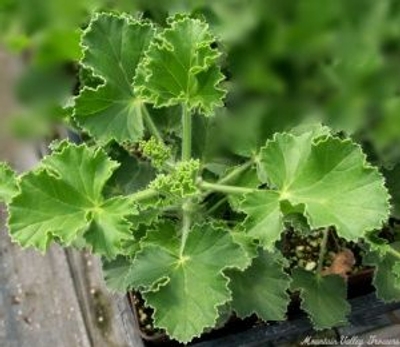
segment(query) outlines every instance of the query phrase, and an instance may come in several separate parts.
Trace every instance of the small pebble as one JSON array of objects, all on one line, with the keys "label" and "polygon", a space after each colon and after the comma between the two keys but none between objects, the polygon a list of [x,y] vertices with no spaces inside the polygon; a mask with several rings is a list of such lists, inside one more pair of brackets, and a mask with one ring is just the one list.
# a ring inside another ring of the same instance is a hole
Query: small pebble
[{"label": "small pebble", "polygon": [[305,267],[305,270],[310,271],[314,270],[317,265],[316,262],[312,261],[310,262],[308,262]]},{"label": "small pebble", "polygon": [[12,296],[12,304],[15,305],[19,304],[21,303],[21,299],[20,297],[15,295],[16,296]]}]

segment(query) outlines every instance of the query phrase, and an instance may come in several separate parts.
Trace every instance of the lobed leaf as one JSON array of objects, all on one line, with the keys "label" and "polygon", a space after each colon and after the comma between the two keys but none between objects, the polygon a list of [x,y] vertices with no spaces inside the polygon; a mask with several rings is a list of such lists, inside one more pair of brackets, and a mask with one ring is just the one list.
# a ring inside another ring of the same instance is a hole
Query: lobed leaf
[{"label": "lobed leaf", "polygon": [[281,255],[269,253],[264,251],[260,251],[257,257],[253,259],[251,266],[246,269],[242,272],[235,270],[228,271],[228,274],[231,280],[229,287],[232,292],[232,306],[239,316],[244,318],[255,313],[259,317],[266,321],[271,320],[277,321],[285,319],[287,308],[290,301],[290,297],[288,293],[291,281],[289,276],[284,271],[285,264]]},{"label": "lobed leaf", "polygon": [[137,21],[127,16],[119,16],[103,13],[94,17],[90,24],[83,34],[81,44],[85,53],[81,62],[84,69],[91,69],[93,77],[100,79],[104,82],[93,89],[90,85],[84,87],[77,98],[74,115],[79,125],[100,141],[107,142],[113,139],[119,142],[128,141],[135,142],[142,138],[144,129],[142,115],[142,102],[138,96],[136,90],[132,84],[137,67],[154,34],[154,29],[150,23]]},{"label": "lobed leaf", "polygon": [[102,150],[95,150],[83,145],[79,146],[63,142],[55,152],[43,160],[40,168],[25,175],[21,178],[20,192],[13,200],[10,205],[9,227],[12,238],[24,247],[33,246],[44,251],[52,240],[56,239],[69,246],[76,238],[83,236],[95,252],[110,258],[114,257],[118,254],[121,240],[131,238],[130,225],[125,218],[135,212],[131,202],[126,197],[117,197],[105,199],[102,194],[103,188],[118,164],[110,160]]},{"label": "lobed leaf", "polygon": [[242,248],[234,243],[230,235],[226,230],[218,229],[210,224],[198,225],[194,226],[188,236],[184,251],[180,254],[180,241],[173,225],[169,224],[160,224],[157,230],[149,232],[147,236],[142,242],[142,249],[134,259],[127,281],[130,287],[141,290],[147,304],[154,308],[154,322],[157,327],[165,329],[169,336],[181,342],[188,342],[194,337],[200,335],[205,328],[214,326],[218,317],[218,307],[232,299],[228,284],[229,280],[223,272],[226,268],[238,268],[243,269],[248,266],[249,260]]},{"label": "lobed leaf", "polygon": [[102,260],[102,268],[104,276],[107,286],[109,289],[117,292],[121,292],[125,293],[127,290],[127,286],[126,288],[127,283],[126,278],[129,272],[131,265],[132,261],[128,258],[123,256],[119,256],[111,261],[106,259]]},{"label": "lobed leaf", "polygon": [[206,115],[212,114],[214,107],[221,106],[225,91],[218,86],[223,78],[217,63],[220,53],[210,46],[216,41],[205,22],[185,16],[176,16],[168,19],[169,26],[157,35],[146,53],[146,57],[139,68],[135,82],[143,98],[153,103],[157,107],[171,106],[184,103],[192,110],[197,109]]},{"label": "lobed leaf", "polygon": [[398,251],[400,248],[400,243],[398,242],[391,245],[380,246],[384,248],[382,252],[378,250],[370,252],[363,258],[363,264],[375,267],[373,282],[374,287],[376,288],[377,296],[386,302],[398,301],[400,298],[400,280],[399,282],[400,274],[400,262],[398,258],[390,253],[385,247],[392,247]]},{"label": "lobed leaf", "polygon": [[13,197],[17,194],[19,189],[16,176],[13,170],[5,163],[0,163],[0,202],[2,201],[8,203],[10,203]]},{"label": "lobed leaf", "polygon": [[389,189],[390,193],[392,197],[391,204],[392,202],[392,216],[398,218],[400,218],[400,178],[399,180],[400,174],[400,163],[397,163],[395,166],[390,169],[385,169],[384,168],[383,173],[386,179],[387,185]]},{"label": "lobed leaf", "polygon": [[274,191],[258,191],[247,195],[240,205],[239,210],[246,213],[248,215],[244,224],[244,226],[249,236],[260,241],[265,248],[272,249],[276,241],[279,240],[281,233],[283,230],[283,215],[280,210],[279,194]]},{"label": "lobed leaf", "polygon": [[320,132],[312,130],[296,136],[291,134],[277,134],[261,151],[258,167],[259,179],[267,182],[272,191],[265,190],[246,195],[239,208],[248,214],[245,224],[248,233],[261,240],[266,248],[270,248],[278,238],[282,229],[281,215],[283,211],[284,203],[288,203],[304,213],[311,228],[315,229],[335,226],[339,235],[349,241],[354,241],[366,235],[366,232],[379,228],[389,215],[389,195],[385,187],[383,178],[377,169],[368,165],[359,146],[348,140],[342,140],[332,137],[320,136]]},{"label": "lobed leaf", "polygon": [[319,330],[341,325],[347,323],[347,316],[350,312],[350,304],[346,301],[347,291],[347,286],[343,279],[337,275],[322,276],[302,269],[297,268],[292,273],[293,282],[292,287],[293,290],[300,290],[300,296],[302,300],[301,306],[309,315],[313,323],[315,329]]}]

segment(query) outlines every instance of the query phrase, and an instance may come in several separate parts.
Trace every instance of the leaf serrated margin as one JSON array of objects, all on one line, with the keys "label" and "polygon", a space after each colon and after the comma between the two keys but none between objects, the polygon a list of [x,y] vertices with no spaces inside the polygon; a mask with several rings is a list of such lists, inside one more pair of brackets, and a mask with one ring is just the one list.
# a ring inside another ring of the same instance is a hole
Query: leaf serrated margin
[{"label": "leaf serrated margin", "polygon": [[[243,253],[246,259],[246,263],[242,266],[227,264],[216,273],[221,276],[221,280],[224,280],[224,289],[227,295],[224,299],[214,304],[213,307],[215,312],[212,325],[203,327],[203,330],[197,334],[193,335],[190,339],[184,341],[178,340],[185,343],[189,342],[194,338],[199,337],[204,333],[206,329],[214,327],[217,323],[219,316],[219,308],[232,300],[232,292],[229,286],[231,279],[223,272],[231,269],[244,270],[251,265],[251,258],[244,249],[243,246],[234,241],[233,237],[227,229],[218,224],[208,222],[194,223],[192,228],[197,228],[197,230],[201,230],[206,227],[211,228],[214,230],[218,230],[217,232],[229,234],[232,244],[236,245]],[[155,293],[170,282],[170,276],[164,275],[147,286],[147,288],[140,291],[144,294],[143,298],[145,305],[152,308],[154,312],[153,314],[155,318],[158,311],[157,307],[152,305],[147,299],[145,294],[150,292]],[[148,230],[146,236],[140,240],[140,249],[136,254],[134,260],[145,250],[143,249],[149,234],[151,234],[151,230]],[[166,331],[169,336],[173,336],[173,331],[170,331],[167,326],[159,325],[155,319],[155,326]],[[158,245],[150,241],[149,245],[155,247],[161,247]]]},{"label": "leaf serrated margin", "polygon": [[[388,189],[385,184],[385,179],[382,173],[378,169],[378,168],[369,163],[366,155],[363,151],[361,145],[353,141],[349,138],[342,139],[337,136],[330,135],[321,137],[313,139],[311,146],[315,148],[322,143],[326,143],[330,140],[337,140],[341,144],[347,144],[351,145],[361,158],[362,166],[363,170],[370,170],[379,178],[382,183],[380,187],[386,195],[385,207],[386,205],[386,215],[381,217],[379,221],[377,220],[375,225],[371,226],[370,230],[365,230],[365,232],[373,231],[375,229],[382,227],[383,223],[387,221],[390,216],[391,196]],[[307,204],[304,204],[304,215],[306,218],[309,225],[312,225],[311,218],[307,209]],[[346,237],[347,241],[357,241],[357,238],[350,239]],[[338,231],[338,226],[335,224],[330,225]]]},{"label": "leaf serrated margin", "polygon": [[[210,34],[208,38],[199,48],[209,47],[212,43],[216,41],[216,37],[212,35],[208,23],[198,18],[194,18],[188,15],[177,14],[166,19],[169,27],[154,35],[154,38],[150,44],[148,49],[145,53],[136,71],[146,71],[146,75],[144,82],[148,82],[153,74],[147,66],[152,62],[152,58],[147,54],[155,47],[160,49],[165,48],[170,51],[174,50],[164,37],[165,33],[172,32],[174,31],[177,25],[185,21],[190,20],[204,26],[204,31],[209,31]],[[154,95],[157,93],[149,93],[142,84],[143,82],[139,80],[144,77],[137,73],[134,78],[134,85],[137,85],[137,91],[143,98],[152,103],[154,108],[160,108],[174,106],[178,103],[180,103],[183,95],[179,95],[175,97],[171,97],[168,101],[162,101],[160,95]],[[212,103],[210,107],[204,108],[202,105],[200,100],[189,108],[195,110],[199,110],[203,109],[205,116],[211,116],[214,108],[223,106],[223,101],[228,91],[220,87],[221,83],[225,80],[225,76],[218,70],[218,77],[213,86],[217,92],[221,92],[221,97],[219,101]],[[211,49],[214,55],[204,59],[203,65],[191,66],[188,70],[194,74],[211,69],[212,67],[211,63],[221,57],[222,53],[215,49]]]},{"label": "leaf serrated margin", "polygon": [[[128,25],[138,25],[143,28],[147,26],[153,31],[153,37],[156,31],[154,24],[150,21],[146,19],[137,19],[125,12],[117,14],[113,12],[96,12],[93,16],[89,24],[81,33],[81,38],[79,44],[81,51],[81,58],[78,63],[78,64],[92,73],[94,77],[99,78],[102,82],[94,88],[86,85],[82,87],[77,95],[73,97],[72,101],[75,106],[72,113],[72,117],[79,127],[79,128],[84,129],[87,134],[92,138],[96,138],[99,143],[101,143],[101,139],[94,135],[87,127],[83,126],[76,115],[76,107],[77,101],[86,91],[97,92],[107,85],[107,80],[99,74],[95,73],[94,68],[93,68],[85,63],[86,53],[90,48],[84,44],[84,37],[93,30],[93,26],[102,16],[106,16],[110,18],[125,20]],[[141,62],[135,67],[135,75],[130,84],[132,88],[135,85],[134,80]],[[106,144],[113,141],[118,142],[118,139],[112,135],[107,138]],[[140,106],[141,102],[139,98],[137,98],[138,107]]]},{"label": "leaf serrated margin", "polygon": [[[300,134],[304,136],[309,133],[311,142],[309,151],[307,152],[308,156],[312,153],[313,149],[329,141],[337,141],[340,145],[351,146],[353,151],[355,151],[361,162],[361,166],[363,170],[368,170],[374,174],[382,183],[380,187],[387,198],[384,203],[386,214],[376,221],[374,226],[364,232],[367,232],[381,227],[384,222],[387,221],[390,215],[390,203],[391,197],[385,183],[385,179],[382,173],[374,166],[369,163],[366,155],[363,151],[361,145],[348,138],[343,139],[332,134],[327,134],[320,136],[312,137],[313,133],[311,131]],[[256,161],[257,163],[257,173],[261,182],[268,183],[272,190],[281,193],[281,187],[277,187],[269,181],[268,174],[262,169],[262,161],[259,157]],[[294,141],[298,136],[290,132],[284,132],[282,133],[275,133],[272,139],[267,140],[266,144],[260,150],[260,155],[267,150],[270,145],[276,143],[279,137],[287,136]],[[312,220],[307,203],[299,202],[304,205],[304,210],[303,214],[307,220],[309,225],[313,226]],[[340,232],[337,224],[333,223],[330,225]],[[352,238],[346,237],[347,240],[352,241],[356,241],[358,237]],[[329,171],[330,173],[336,166]],[[291,183],[289,185],[290,188]]]},{"label": "leaf serrated margin", "polygon": [[[0,195],[0,202],[3,201],[8,205],[19,192],[19,185],[20,179],[16,172],[12,169],[8,163],[4,162],[0,162],[0,176],[2,172],[3,174],[7,176],[8,175],[13,182],[11,182],[15,191],[11,196],[7,198],[8,193],[7,195],[6,193],[4,198],[3,199]],[[6,191],[8,190],[7,188]]]}]

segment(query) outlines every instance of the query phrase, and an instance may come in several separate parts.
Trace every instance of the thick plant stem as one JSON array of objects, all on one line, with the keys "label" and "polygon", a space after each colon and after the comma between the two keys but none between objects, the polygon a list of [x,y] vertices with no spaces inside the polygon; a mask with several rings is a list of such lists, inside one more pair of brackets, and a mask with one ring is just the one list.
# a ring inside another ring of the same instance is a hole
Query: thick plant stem
[{"label": "thick plant stem", "polygon": [[389,253],[393,256],[399,259],[400,259],[400,252],[396,250],[392,247],[389,246],[388,249],[388,253]]},{"label": "thick plant stem", "polygon": [[321,274],[323,267],[323,263],[326,252],[327,243],[329,234],[329,228],[326,228],[323,232],[323,238],[320,247],[318,265],[317,270],[317,274]]},{"label": "thick plant stem", "polygon": [[216,183],[211,183],[203,181],[199,181],[199,188],[210,191],[215,191],[228,194],[242,194],[251,193],[257,191],[257,189],[242,187],[223,185]]},{"label": "thick plant stem", "polygon": [[192,120],[191,115],[188,109],[186,104],[182,104],[182,153],[181,157],[182,161],[186,161],[191,159],[192,134]]},{"label": "thick plant stem", "polygon": [[145,190],[139,191],[130,195],[129,197],[131,200],[136,202],[149,199],[154,197],[158,196],[159,192],[153,189],[147,189]]},{"label": "thick plant stem", "polygon": [[250,160],[237,167],[228,174],[220,179],[217,183],[220,184],[224,184],[228,183],[236,178],[241,174],[253,164],[253,160]]},{"label": "thick plant stem", "polygon": [[146,125],[151,134],[161,143],[164,144],[163,138],[162,137],[156,126],[151,117],[145,105],[143,103],[141,106],[142,114],[144,122]]}]

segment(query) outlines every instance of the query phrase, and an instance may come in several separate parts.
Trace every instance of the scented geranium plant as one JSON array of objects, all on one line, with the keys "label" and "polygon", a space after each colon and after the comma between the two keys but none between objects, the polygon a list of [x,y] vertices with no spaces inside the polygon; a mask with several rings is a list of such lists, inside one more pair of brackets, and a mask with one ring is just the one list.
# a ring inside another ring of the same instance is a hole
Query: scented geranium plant
[{"label": "scented geranium plant", "polygon": [[[261,141],[249,135],[232,138],[235,154],[223,149],[222,130],[235,126],[234,119],[226,115],[224,101],[231,78],[219,43],[203,20],[184,15],[170,16],[164,28],[129,16],[102,13],[94,16],[81,38],[80,89],[73,102],[70,124],[81,130],[85,141],[79,145],[66,140],[52,143],[50,154],[42,159],[36,168],[19,176],[4,163],[0,169],[0,196],[7,203],[9,214],[8,225],[11,238],[23,248],[32,246],[43,252],[54,242],[66,247],[87,248],[102,258],[106,280],[113,291],[139,291],[147,305],[154,309],[154,325],[178,341],[188,342],[216,324],[227,312],[235,312],[240,318],[255,314],[265,321],[284,320],[290,299],[290,292],[299,291],[303,307],[317,329],[344,324],[351,308],[346,300],[346,281],[340,275],[324,273],[324,261],[330,232],[348,242],[356,242],[363,246],[365,264],[376,266],[374,282],[380,297],[388,301],[400,299],[400,266],[398,246],[378,237],[378,232],[389,218],[390,204],[383,177],[377,169],[369,164],[359,145],[320,124],[304,124]],[[317,268],[291,267],[282,250],[288,225],[304,238],[312,232],[321,233]]]}]

